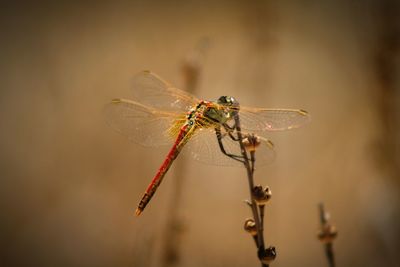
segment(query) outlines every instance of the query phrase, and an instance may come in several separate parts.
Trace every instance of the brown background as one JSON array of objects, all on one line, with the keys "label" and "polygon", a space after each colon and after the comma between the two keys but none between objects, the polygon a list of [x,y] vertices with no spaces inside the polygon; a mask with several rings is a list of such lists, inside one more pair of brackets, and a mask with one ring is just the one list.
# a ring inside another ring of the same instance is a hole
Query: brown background
[{"label": "brown background", "polygon": [[[316,239],[318,224],[317,202],[324,202],[340,232],[335,247],[338,266],[399,266],[399,144],[399,13],[394,1],[137,1],[106,3],[95,1],[88,2],[0,4],[0,163],[1,177],[0,266],[170,266],[163,256],[169,247],[180,256],[171,266],[258,266],[253,240],[242,230],[243,221],[251,212],[242,201],[249,196],[244,170],[203,165],[181,157],[166,178],[151,204],[139,218],[133,216],[137,202],[169,148],[149,149],[130,143],[105,125],[101,112],[104,104],[114,97],[129,97],[129,82],[134,73],[148,68],[181,88],[184,83],[181,70],[184,59],[202,38],[207,37],[209,42],[196,95],[208,99],[215,99],[221,95],[233,95],[245,106],[303,108],[311,113],[312,123],[301,129],[269,135],[275,144],[278,156],[273,164],[256,170],[257,182],[271,186],[273,198],[267,209],[265,237],[267,244],[277,246],[278,256],[272,266],[327,266],[322,247]],[[177,213],[181,222],[179,241],[166,244],[174,182],[179,172],[184,178],[182,200]]]}]

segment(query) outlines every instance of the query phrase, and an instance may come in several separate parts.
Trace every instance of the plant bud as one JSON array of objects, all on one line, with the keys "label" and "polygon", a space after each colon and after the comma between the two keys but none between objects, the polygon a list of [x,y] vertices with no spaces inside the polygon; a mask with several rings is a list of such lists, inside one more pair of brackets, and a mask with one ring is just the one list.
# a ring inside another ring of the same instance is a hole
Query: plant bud
[{"label": "plant bud", "polygon": [[257,229],[256,224],[254,220],[250,218],[246,219],[246,220],[244,224],[244,227],[245,231],[249,233],[253,236],[256,236],[257,234]]},{"label": "plant bud", "polygon": [[337,236],[337,232],[336,228],[333,225],[327,224],[323,226],[320,232],[318,232],[317,236],[320,241],[324,243],[331,243]]},{"label": "plant bud", "polygon": [[272,193],[268,186],[267,185],[264,189],[261,185],[258,185],[253,188],[253,196],[255,200],[258,205],[264,205],[268,202],[272,195]]},{"label": "plant bud", "polygon": [[276,257],[276,251],[275,247],[272,246],[268,248],[263,250],[259,250],[258,255],[259,258],[263,264],[268,264],[273,261]]},{"label": "plant bud", "polygon": [[250,152],[254,152],[258,146],[259,146],[261,142],[260,137],[257,136],[253,134],[249,134],[245,136],[244,137],[242,141],[244,146],[245,146],[246,150]]}]

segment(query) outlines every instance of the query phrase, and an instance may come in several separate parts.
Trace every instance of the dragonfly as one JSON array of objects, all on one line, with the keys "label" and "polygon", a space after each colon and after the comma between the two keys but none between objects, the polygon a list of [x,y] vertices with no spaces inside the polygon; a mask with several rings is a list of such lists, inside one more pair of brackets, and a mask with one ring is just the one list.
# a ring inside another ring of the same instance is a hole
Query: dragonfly
[{"label": "dragonfly", "polygon": [[171,146],[170,150],[143,195],[137,207],[135,214],[140,215],[150,201],[174,161],[182,151],[188,153],[196,160],[204,163],[223,166],[243,166],[243,157],[238,141],[256,133],[258,137],[257,160],[259,165],[269,164],[273,159],[275,154],[272,142],[264,136],[269,131],[275,131],[286,130],[300,127],[310,119],[306,111],[299,109],[276,109],[258,108],[241,106],[233,96],[222,96],[216,101],[210,101],[199,99],[193,95],[177,88],[150,71],[143,71],[134,76],[132,87],[133,99],[113,99],[105,108],[106,121],[112,128],[132,141],[148,147],[157,147],[163,145]]}]

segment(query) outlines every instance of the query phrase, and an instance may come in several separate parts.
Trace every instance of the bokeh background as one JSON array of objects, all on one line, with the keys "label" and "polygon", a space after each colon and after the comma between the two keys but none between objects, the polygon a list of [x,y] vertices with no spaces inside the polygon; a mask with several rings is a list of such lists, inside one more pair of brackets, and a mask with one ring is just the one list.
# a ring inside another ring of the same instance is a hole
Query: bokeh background
[{"label": "bokeh background", "polygon": [[301,129],[270,134],[269,138],[275,143],[277,157],[274,164],[256,170],[257,183],[271,186],[273,197],[266,211],[265,237],[267,244],[277,247],[278,256],[271,266],[327,266],[323,248],[316,238],[319,222],[317,204],[323,201],[340,233],[334,244],[337,266],[400,266],[398,255],[400,235],[399,202],[400,179],[399,10],[398,1],[312,1],[101,1],[7,2],[0,3],[0,211],[0,266],[259,266],[253,241],[242,229],[244,220],[252,214],[242,200],[249,198],[245,170],[203,165],[183,156],[178,159],[150,204],[141,217],[133,216],[137,203],[169,148],[150,149],[131,143],[106,126],[102,112],[103,106],[114,97],[130,97],[130,80],[134,74],[144,69],[150,69],[179,87],[185,89],[188,66],[194,66],[199,78],[193,92],[202,98],[215,99],[221,95],[234,95],[244,106],[302,108],[312,115],[312,122]]}]

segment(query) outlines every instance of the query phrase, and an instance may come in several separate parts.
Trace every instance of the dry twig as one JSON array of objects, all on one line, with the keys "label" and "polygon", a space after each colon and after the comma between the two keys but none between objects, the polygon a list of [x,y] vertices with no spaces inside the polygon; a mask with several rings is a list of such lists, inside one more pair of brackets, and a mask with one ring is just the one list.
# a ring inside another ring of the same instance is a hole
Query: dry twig
[{"label": "dry twig", "polygon": [[265,189],[261,186],[254,186],[254,178],[255,154],[258,143],[260,142],[257,136],[251,135],[243,136],[241,132],[240,120],[239,115],[235,115],[235,124],[238,136],[238,140],[243,158],[243,162],[247,172],[248,182],[249,183],[250,199],[247,203],[250,207],[252,211],[253,218],[246,220],[244,228],[253,236],[257,247],[257,254],[262,267],[268,267],[270,262],[276,258],[276,252],[275,247],[271,246],[266,249],[263,235],[264,211],[266,202],[271,198],[271,191],[267,186]]},{"label": "dry twig", "polygon": [[325,252],[328,262],[330,267],[335,267],[335,263],[333,245],[333,241],[336,237],[337,235],[337,231],[335,227],[328,222],[329,216],[329,214],[324,210],[324,206],[322,202],[319,205],[319,211],[321,227],[320,231],[318,233],[318,239],[324,244]]}]

